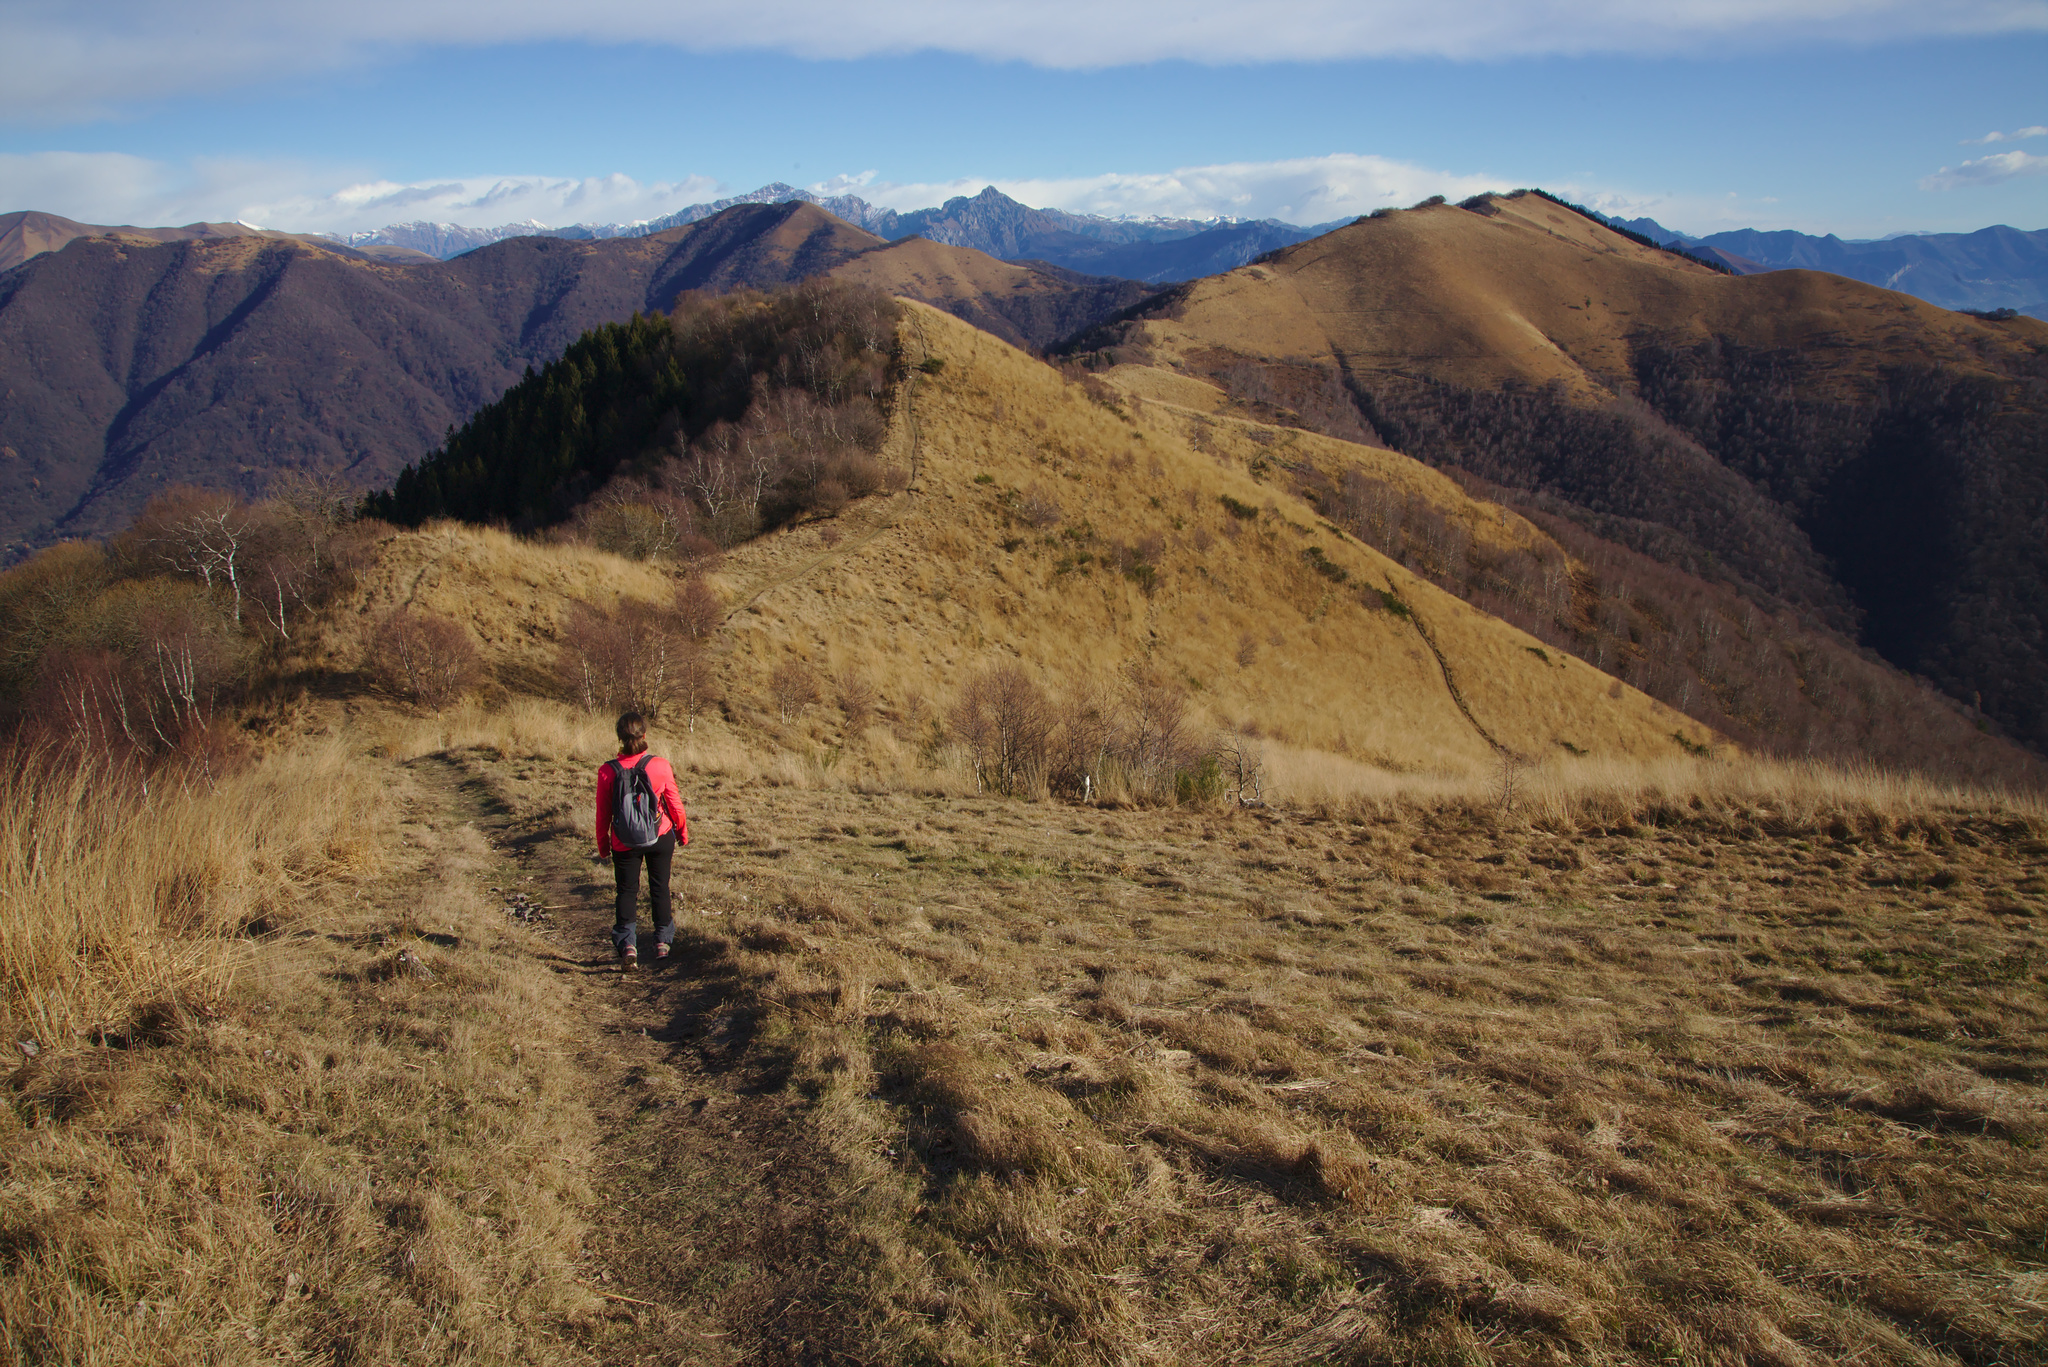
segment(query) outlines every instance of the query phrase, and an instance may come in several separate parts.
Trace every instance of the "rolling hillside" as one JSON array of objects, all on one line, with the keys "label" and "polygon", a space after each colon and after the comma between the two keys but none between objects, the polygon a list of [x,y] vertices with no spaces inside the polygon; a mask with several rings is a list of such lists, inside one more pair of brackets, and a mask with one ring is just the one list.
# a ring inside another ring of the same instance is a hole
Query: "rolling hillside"
[{"label": "rolling hillside", "polygon": [[[9,270],[42,253],[56,251],[80,237],[120,238],[128,241],[163,243],[253,237],[277,241],[295,241],[323,247],[337,246],[319,235],[295,234],[253,228],[241,223],[198,223],[177,227],[146,228],[84,224],[58,215],[29,211],[0,214],[0,273]],[[369,244],[339,250],[349,258],[392,264],[418,264],[434,260],[426,253],[403,247]]]},{"label": "rolling hillside", "polygon": [[[531,425],[542,455],[561,450],[563,487],[652,500],[643,516],[674,518],[732,544],[719,575],[727,600],[744,606],[729,625],[740,692],[759,696],[775,663],[795,656],[826,680],[859,671],[905,716],[946,697],[991,664],[1018,660],[1052,689],[1133,669],[1190,690],[1207,728],[1243,726],[1343,770],[1482,774],[1503,750],[1530,758],[1679,756],[1722,735],[1758,749],[2034,785],[2040,767],[2021,751],[1980,731],[1959,708],[1830,638],[1766,635],[1734,596],[1690,598],[1686,610],[1748,647],[1704,667],[1714,686],[1670,697],[1653,642],[1594,661],[1522,631],[1572,616],[1615,566],[1588,562],[1551,531],[1405,455],[1226,414],[1222,391],[1194,378],[1137,366],[1079,380],[933,309],[908,306],[911,378],[896,389],[897,414],[876,457],[914,476],[910,495],[872,495],[837,513],[808,492],[801,469],[773,477],[755,518],[674,503],[674,492],[706,489],[724,457],[710,410],[626,390],[582,363],[542,374],[553,410],[580,412],[609,401],[634,414],[630,430],[677,432],[663,448],[556,431],[541,410],[494,405],[427,475],[446,502],[422,501],[410,471],[384,513],[410,523],[451,512],[476,522],[532,517],[503,499],[524,478],[511,442],[474,435]],[[457,540],[423,573],[408,550],[380,581],[460,620],[467,602],[491,603],[510,550]],[[622,371],[677,369],[676,397],[704,389],[688,377],[699,339],[732,325],[715,314],[615,340]],[[479,639],[514,652],[543,650],[564,610],[530,607],[531,621],[505,619],[495,608],[467,624]],[[1390,556],[1352,512],[1364,499],[1420,538]],[[765,523],[780,530],[736,542],[724,529]],[[776,427],[728,415],[770,448]],[[1416,546],[1458,553],[1456,575]],[[1638,679],[1668,696],[1648,699],[1614,675]],[[393,599],[377,599],[349,618],[368,622]],[[465,473],[498,449],[504,470]],[[756,404],[779,413],[787,399],[769,389]]]},{"label": "rolling hillside", "polygon": [[1790,610],[1849,634],[2039,747],[2048,743],[2048,661],[2039,624],[2048,621],[2048,562],[2036,529],[2048,509],[2048,327],[2029,319],[1984,321],[1843,278],[1799,270],[1733,278],[1633,242],[1550,200],[1526,194],[1401,212],[1362,221],[1237,271],[1180,287],[1131,318],[1077,339],[1072,352],[1212,379],[1243,409],[1341,435],[1366,435],[1428,462],[1481,476],[1533,511],[1547,511],[1693,575],[1731,584],[1772,614]]},{"label": "rolling hillside", "polygon": [[[915,695],[940,708],[975,670],[1016,659],[1050,685],[1138,668],[1189,689],[1213,725],[1249,722],[1275,742],[1386,770],[1486,773],[1497,742],[1533,756],[1676,757],[1713,734],[1588,666],[1544,656],[1531,639],[1322,524],[1312,506],[1259,483],[1236,458],[1191,448],[1175,414],[1118,411],[1037,359],[934,309],[913,307],[917,347],[945,364],[915,390],[917,476],[909,493],[859,502],[844,518],[809,522],[733,548],[714,581],[733,608],[729,691],[741,698],[764,696],[771,666],[794,655],[827,677],[865,669],[893,712]],[[341,622],[364,622],[404,599],[464,621],[508,678],[542,669],[575,590],[511,587],[516,544],[493,533],[450,530],[397,538]],[[1406,458],[1329,443],[1325,455],[1389,470],[1483,538],[1508,550],[1545,540],[1537,529]],[[898,422],[883,457],[908,465],[912,426]],[[336,661],[352,659],[361,646],[347,639],[333,646]],[[619,577],[603,593],[630,592],[635,579]]]},{"label": "rolling hillside", "polygon": [[[1546,527],[1399,453],[1245,417],[1219,386],[1159,367],[1056,368],[927,305],[902,305],[903,379],[849,401],[894,403],[875,455],[906,477],[713,554],[627,559],[584,541],[440,521],[409,531],[286,500],[226,511],[311,575],[289,613],[161,551],[183,525],[161,513],[117,544],[59,546],[0,576],[1,675],[19,742],[65,758],[0,772],[0,1041],[7,1041],[0,1344],[22,1362],[409,1361],[1026,1364],[1425,1362],[2031,1364],[2042,1362],[2048,813],[2037,795],[1745,756],[1645,695],[1456,598],[1341,529],[1359,490],[1480,561],[1566,568]],[[611,878],[590,849],[590,781],[626,703],[645,702],[690,806],[668,956],[644,918],[634,961],[614,949]],[[687,299],[680,322],[787,324],[781,356],[819,351],[820,316],[865,291]],[[1083,792],[1038,770],[1004,783],[992,737],[1048,723],[1067,741],[1115,750]],[[698,688],[592,696],[587,682],[624,661],[701,667]],[[396,627],[478,664],[430,698]],[[601,400],[607,372],[563,358],[560,398]],[[1938,740],[1983,759],[2001,745],[1950,715]],[[1249,755],[1265,781],[1241,804],[1220,769]],[[645,316],[576,345],[670,327]],[[814,378],[753,394],[775,408]]]}]

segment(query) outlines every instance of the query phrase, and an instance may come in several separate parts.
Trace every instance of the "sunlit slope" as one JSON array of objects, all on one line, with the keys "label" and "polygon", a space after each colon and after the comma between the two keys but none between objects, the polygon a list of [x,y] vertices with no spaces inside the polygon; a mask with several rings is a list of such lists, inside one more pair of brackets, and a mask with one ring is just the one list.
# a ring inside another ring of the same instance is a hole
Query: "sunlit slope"
[{"label": "sunlit slope", "polygon": [[1418,375],[1483,389],[1514,379],[1533,384],[1560,382],[1582,400],[1611,398],[1610,380],[1629,373],[1628,336],[1641,329],[1687,341],[1721,335],[1764,350],[1826,343],[1847,385],[1904,362],[1981,368],[1980,356],[2048,341],[2048,328],[1993,327],[1902,294],[1819,272],[1793,270],[1736,278],[1632,241],[1540,196],[1490,197],[1486,214],[1445,205],[1359,221],[1257,263],[1192,284],[1170,313],[1146,321],[1137,333],[1163,358],[1208,370],[1232,356]]},{"label": "sunlit slope", "polygon": [[345,672],[359,667],[377,621],[401,606],[450,618],[468,629],[490,677],[503,686],[530,692],[549,692],[562,631],[579,602],[610,611],[623,598],[666,603],[674,594],[673,576],[667,570],[573,543],[551,544],[522,540],[506,532],[454,523],[433,523],[418,531],[394,531],[375,545],[373,557],[345,598],[320,616],[297,641],[310,663]]},{"label": "sunlit slope", "polygon": [[[1494,753],[1480,731],[1525,754],[1672,754],[1677,729],[1704,740],[1701,729],[1582,663],[1539,653],[1536,641],[1445,594],[1368,548],[1322,525],[1312,507],[1253,478],[1237,452],[1402,469],[1415,488],[1434,489],[1475,531],[1510,543],[1537,533],[1512,515],[1465,498],[1445,479],[1401,457],[1305,435],[1222,421],[1197,436],[1187,412],[1160,405],[1109,405],[1029,356],[934,310],[914,308],[915,330],[944,369],[919,379],[914,399],[919,467],[914,496],[892,509],[866,508],[828,548],[817,526],[794,529],[735,551],[719,579],[744,607],[728,626],[739,658],[757,677],[793,653],[823,670],[865,669],[897,704],[914,692],[942,707],[974,669],[1019,658],[1049,684],[1136,667],[1182,681],[1212,722],[1251,723],[1294,742],[1404,769],[1483,766]],[[1460,709],[1417,621],[1433,635],[1472,715]],[[896,457],[908,459],[909,424],[898,422]],[[1316,569],[1309,547],[1319,547],[1333,574]],[[1257,514],[1241,519],[1224,497]],[[1411,612],[1393,611],[1382,589]]]}]

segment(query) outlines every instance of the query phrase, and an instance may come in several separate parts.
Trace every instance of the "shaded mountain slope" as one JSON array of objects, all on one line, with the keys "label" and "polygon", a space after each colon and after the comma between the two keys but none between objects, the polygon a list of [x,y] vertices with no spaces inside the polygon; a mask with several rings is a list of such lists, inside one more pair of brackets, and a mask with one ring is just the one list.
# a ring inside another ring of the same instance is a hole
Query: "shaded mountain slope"
[{"label": "shaded mountain slope", "polygon": [[2009,307],[2039,318],[2048,306],[2048,229],[2025,231],[2001,224],[1968,233],[1916,233],[1878,240],[1846,240],[1831,234],[1819,236],[1788,230],[1734,230],[1697,237],[1675,232],[1650,219],[1624,220],[1620,225],[1701,254],[1713,254],[1744,273],[1794,268],[1821,270],[1907,293],[1946,308],[1988,310]]},{"label": "shaded mountain slope", "polygon": [[1149,362],[1212,378],[1240,402],[1340,436],[1362,431],[1434,464],[1462,467],[1528,497],[1547,497],[1590,529],[1687,571],[1736,583],[1772,612],[1789,606],[1846,630],[2038,746],[2048,743],[2048,555],[2035,528],[2048,508],[2048,328],[2029,320],[1984,321],[1843,278],[1802,270],[1732,278],[1636,243],[1532,194],[1384,215],[1282,251],[1269,261],[1180,288],[1132,318],[1077,340],[1074,350]]},{"label": "shaded mountain slope", "polygon": [[[463,419],[597,324],[670,307],[681,292],[775,285],[830,271],[886,244],[808,204],[744,205],[661,235],[587,242],[517,237],[437,265],[393,268],[340,248],[266,235],[207,237],[162,244],[121,237],[81,236],[0,276],[0,540],[15,553],[59,536],[99,533],[124,524],[154,490],[183,481],[255,491],[277,470],[317,468],[366,486],[386,482]],[[953,307],[970,308],[961,275],[982,271],[999,293],[981,315],[1023,340],[1041,342],[1130,301],[1140,288],[985,262],[953,248],[951,281],[933,286]],[[918,280],[890,265],[863,268],[890,288],[917,293]]]},{"label": "shaded mountain slope", "polygon": [[1002,261],[981,252],[913,237],[861,254],[832,270],[834,278],[934,305],[1020,348],[1041,346],[1134,305],[1152,294],[1148,287],[1133,280],[1088,276],[1040,261]]},{"label": "shaded mountain slope", "polygon": [[[198,223],[177,227],[144,228],[85,224],[56,215],[31,210],[0,214],[0,271],[8,270],[37,255],[58,250],[79,237],[115,237],[143,242],[167,243],[211,239],[252,237],[303,242],[333,248],[337,245],[319,236],[253,228],[241,223]],[[411,264],[433,260],[427,253],[385,246],[371,246],[363,248],[337,248],[353,259],[376,260],[391,264]]]}]

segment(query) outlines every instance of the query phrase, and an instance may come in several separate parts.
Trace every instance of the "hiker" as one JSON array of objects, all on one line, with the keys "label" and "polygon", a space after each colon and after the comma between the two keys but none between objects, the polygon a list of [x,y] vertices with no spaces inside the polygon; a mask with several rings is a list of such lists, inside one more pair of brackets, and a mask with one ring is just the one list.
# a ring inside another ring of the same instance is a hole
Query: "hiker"
[{"label": "hiker", "polygon": [[646,718],[638,712],[627,712],[618,718],[619,755],[600,766],[596,788],[596,857],[612,859],[616,886],[615,925],[611,936],[622,970],[637,963],[637,906],[641,865],[646,864],[657,942],[654,957],[658,962],[669,957],[675,931],[670,886],[671,863],[677,844],[688,844],[687,818],[671,764],[661,757],[647,754]]}]

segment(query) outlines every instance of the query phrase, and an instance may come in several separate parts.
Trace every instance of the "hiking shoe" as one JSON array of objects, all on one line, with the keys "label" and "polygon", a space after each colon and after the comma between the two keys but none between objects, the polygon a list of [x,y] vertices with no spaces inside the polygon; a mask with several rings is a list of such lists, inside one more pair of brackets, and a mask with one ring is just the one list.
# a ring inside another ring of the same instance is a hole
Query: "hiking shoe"
[{"label": "hiking shoe", "polygon": [[664,960],[671,956],[671,945],[667,943],[658,943],[656,948],[654,957],[658,961]]},{"label": "hiking shoe", "polygon": [[637,952],[635,948],[629,946],[619,951],[619,963],[622,971],[631,970],[637,963]]}]

